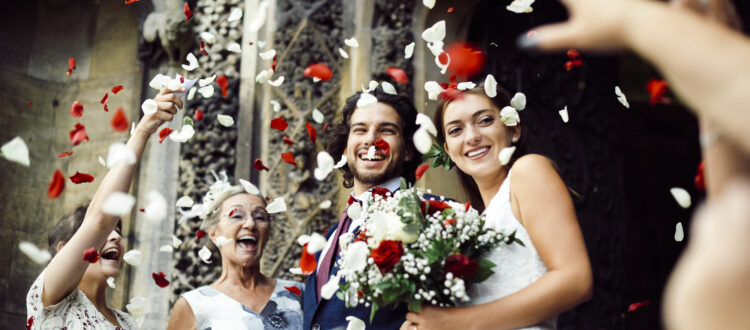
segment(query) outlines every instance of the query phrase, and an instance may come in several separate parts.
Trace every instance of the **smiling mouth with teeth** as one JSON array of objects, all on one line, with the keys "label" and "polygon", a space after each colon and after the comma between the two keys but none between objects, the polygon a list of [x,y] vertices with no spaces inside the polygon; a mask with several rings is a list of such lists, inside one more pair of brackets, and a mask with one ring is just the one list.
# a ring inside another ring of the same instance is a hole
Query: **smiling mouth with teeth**
[{"label": "smiling mouth with teeth", "polygon": [[237,245],[241,246],[239,248],[253,250],[257,247],[257,240],[255,237],[251,236],[244,236],[237,239]]},{"label": "smiling mouth with teeth", "polygon": [[382,156],[384,155],[372,155],[372,156],[365,154],[361,154],[359,157],[360,159],[370,161],[376,161],[383,160],[386,158]]},{"label": "smiling mouth with teeth", "polygon": [[119,261],[119,257],[120,253],[118,248],[113,247],[105,250],[101,253],[101,258],[104,259],[110,260]]},{"label": "smiling mouth with teeth", "polygon": [[481,154],[487,151],[488,151],[489,147],[485,147],[480,149],[466,153],[466,156],[471,157],[473,157]]}]

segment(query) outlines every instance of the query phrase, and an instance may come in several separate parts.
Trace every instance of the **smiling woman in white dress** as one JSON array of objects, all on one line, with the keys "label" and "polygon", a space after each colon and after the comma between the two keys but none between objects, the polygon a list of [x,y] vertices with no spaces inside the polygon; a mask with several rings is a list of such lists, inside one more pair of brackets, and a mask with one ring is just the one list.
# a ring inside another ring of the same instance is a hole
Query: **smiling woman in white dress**
[{"label": "smiling woman in white dress", "polygon": [[588,257],[573,205],[566,186],[549,160],[541,155],[517,153],[506,166],[501,164],[500,157],[502,149],[518,145],[522,149],[520,120],[516,113],[525,106],[513,101],[516,108],[510,107],[511,101],[506,91],[500,89],[494,98],[488,98],[482,86],[461,93],[456,99],[440,101],[435,116],[435,123],[446,151],[457,167],[461,181],[471,198],[472,205],[484,208],[488,225],[505,232],[516,230],[516,235],[525,245],[501,245],[485,256],[497,265],[491,277],[469,290],[471,300],[468,306],[449,308],[425,307],[418,313],[408,313],[404,329],[502,329],[515,328],[538,329],[555,329],[557,315],[589,299],[592,293],[592,275]]},{"label": "smiling woman in white dress", "polygon": [[[132,164],[123,161],[112,167],[99,186],[86,212],[80,208],[71,215],[63,218],[50,234],[50,248],[55,254],[49,264],[32,285],[26,299],[28,317],[33,329],[137,329],[129,314],[108,307],[106,299],[107,278],[118,278],[120,273],[123,247],[120,242],[121,237],[119,217],[104,213],[102,206],[112,193],[129,191],[139,161],[149,139],[165,121],[171,121],[178,108],[182,108],[182,102],[172,91],[164,89],[154,99],[158,103],[157,112],[143,117],[128,140],[127,147],[135,154],[136,162]],[[97,262],[91,263],[83,260],[83,252],[93,247],[101,257]]]}]

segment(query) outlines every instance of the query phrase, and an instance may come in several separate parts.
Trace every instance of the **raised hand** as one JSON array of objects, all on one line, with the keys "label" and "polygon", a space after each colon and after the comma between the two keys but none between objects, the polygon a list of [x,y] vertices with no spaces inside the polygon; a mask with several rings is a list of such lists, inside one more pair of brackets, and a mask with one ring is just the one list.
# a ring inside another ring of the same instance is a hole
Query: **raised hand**
[{"label": "raised hand", "polygon": [[155,133],[161,125],[172,120],[174,115],[181,109],[183,108],[183,101],[174,93],[181,93],[185,91],[182,89],[173,91],[165,88],[155,97],[153,99],[157,104],[157,111],[154,113],[149,115],[145,115],[136,127],[136,131],[141,131],[149,136]]}]

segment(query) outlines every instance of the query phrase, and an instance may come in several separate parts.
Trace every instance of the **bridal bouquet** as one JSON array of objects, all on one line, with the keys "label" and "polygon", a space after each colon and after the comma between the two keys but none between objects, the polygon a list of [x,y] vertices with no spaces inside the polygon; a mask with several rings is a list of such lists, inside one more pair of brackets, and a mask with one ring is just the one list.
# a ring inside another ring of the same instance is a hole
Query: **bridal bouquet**
[{"label": "bridal bouquet", "polygon": [[[380,305],[406,303],[411,311],[419,311],[423,304],[443,306],[451,306],[469,299],[466,293],[467,286],[487,279],[493,272],[494,263],[480,257],[483,253],[501,244],[524,244],[515,237],[515,233],[505,234],[485,227],[485,217],[467,204],[445,201],[425,200],[421,190],[414,187],[409,189],[403,180],[401,189],[393,194],[384,189],[376,188],[360,211],[355,202],[355,212],[364,212],[366,219],[361,231],[353,239],[341,239],[341,257],[339,261],[339,271],[329,283],[338,285],[337,296],[350,307],[360,304],[371,307],[371,320]],[[341,277],[346,281],[339,284]]]}]

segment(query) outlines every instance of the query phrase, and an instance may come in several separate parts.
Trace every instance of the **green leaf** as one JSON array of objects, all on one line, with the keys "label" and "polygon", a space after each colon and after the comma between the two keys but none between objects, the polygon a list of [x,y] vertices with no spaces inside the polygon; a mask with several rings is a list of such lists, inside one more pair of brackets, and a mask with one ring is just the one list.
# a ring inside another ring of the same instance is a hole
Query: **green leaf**
[{"label": "green leaf", "polygon": [[444,209],[441,216],[448,217],[455,215],[455,210],[452,208],[447,208],[449,209]]},{"label": "green leaf", "polygon": [[525,247],[525,245],[520,239],[516,238],[515,237],[514,242],[522,246],[523,247]]},{"label": "green leaf", "polygon": [[415,300],[410,300],[408,303],[408,309],[413,312],[418,313],[419,313],[422,304],[420,300],[419,300],[413,299]]},{"label": "green leaf", "polygon": [[183,124],[186,125],[194,126],[193,120],[188,116],[185,116],[183,120]]},{"label": "green leaf", "polygon": [[488,259],[481,259],[478,261],[479,269],[469,280],[473,283],[478,283],[483,281],[490,277],[495,272],[491,269],[497,266]]},{"label": "green leaf", "polygon": [[377,303],[373,301],[371,305],[370,323],[372,324],[373,319],[376,312],[379,308],[378,304]]}]

